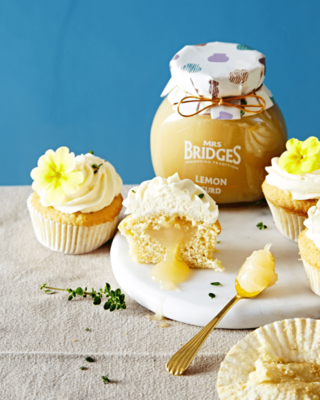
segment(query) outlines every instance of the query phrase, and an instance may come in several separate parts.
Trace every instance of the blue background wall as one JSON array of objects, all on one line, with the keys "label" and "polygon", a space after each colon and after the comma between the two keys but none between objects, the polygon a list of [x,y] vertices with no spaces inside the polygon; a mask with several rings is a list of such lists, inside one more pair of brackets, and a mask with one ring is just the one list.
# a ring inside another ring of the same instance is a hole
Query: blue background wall
[{"label": "blue background wall", "polygon": [[317,0],[311,1],[276,0],[247,2],[240,1],[188,0],[124,0],[120,1],[98,0],[91,1],[79,0],[0,0],[0,120],[1,152],[0,185],[31,184],[30,171],[36,164],[38,158],[49,148],[55,149],[64,144],[77,154],[91,150],[112,162],[126,183],[136,183],[154,176],[150,157],[149,136],[152,119],[161,101],[160,95],[170,76],[168,64],[174,53],[187,44],[195,44],[218,40],[248,44],[267,55],[267,74],[265,82],[272,91],[285,116],[290,136],[302,139],[312,135],[320,136],[318,127],[320,80],[320,60],[318,19],[320,8]]}]

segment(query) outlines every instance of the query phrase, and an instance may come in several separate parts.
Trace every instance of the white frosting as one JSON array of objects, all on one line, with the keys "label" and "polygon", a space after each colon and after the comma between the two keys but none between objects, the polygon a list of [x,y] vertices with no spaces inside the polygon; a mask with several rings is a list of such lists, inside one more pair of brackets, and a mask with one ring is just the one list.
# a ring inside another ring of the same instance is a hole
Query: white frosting
[{"label": "white frosting", "polygon": [[[188,215],[192,218],[198,221],[203,221],[207,224],[214,224],[218,218],[218,207],[214,200],[199,186],[188,179],[181,180],[177,173],[167,179],[165,178],[157,177],[149,181],[144,181],[141,185],[130,190],[127,199],[122,203],[126,208],[126,214],[132,213],[135,218],[137,218],[158,212],[163,212],[167,215]],[[199,197],[199,194],[204,196]]]},{"label": "white frosting", "polygon": [[[122,187],[122,181],[120,177],[116,172],[113,166],[109,163],[98,157],[89,153],[84,155],[80,155],[75,158],[76,165],[75,168],[76,171],[82,171],[84,178],[83,182],[75,193],[66,196],[62,204],[53,207],[63,213],[73,213],[79,211],[85,213],[96,212],[111,204],[115,197],[120,194]],[[45,191],[38,192],[42,206],[48,206],[45,202]],[[98,165],[102,164],[96,173],[94,173],[95,169],[91,166],[94,164]]]},{"label": "white frosting", "polygon": [[280,189],[289,191],[292,195],[293,200],[320,199],[320,170],[313,171],[312,173],[306,173],[301,175],[297,175],[291,174],[281,169],[278,164],[280,159],[277,157],[272,159],[272,163],[271,167],[266,167],[268,174],[266,178],[267,183]]},{"label": "white frosting", "polygon": [[312,207],[308,210],[308,217],[304,222],[304,224],[308,229],[306,233],[306,236],[313,241],[316,246],[320,249],[320,201],[318,201],[317,205]]}]

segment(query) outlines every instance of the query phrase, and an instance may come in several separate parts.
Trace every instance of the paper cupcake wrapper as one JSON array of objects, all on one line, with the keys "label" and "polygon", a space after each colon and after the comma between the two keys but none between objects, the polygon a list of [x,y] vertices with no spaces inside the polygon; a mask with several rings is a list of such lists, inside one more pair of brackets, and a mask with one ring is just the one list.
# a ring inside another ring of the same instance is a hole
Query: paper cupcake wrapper
[{"label": "paper cupcake wrapper", "polygon": [[320,271],[318,268],[314,267],[306,262],[306,261],[302,259],[306,274],[310,287],[314,292],[315,293],[320,296]]},{"label": "paper cupcake wrapper", "polygon": [[85,226],[77,226],[65,224],[51,220],[41,215],[31,204],[31,195],[28,199],[27,203],[36,237],[41,244],[52,250],[67,254],[81,254],[90,252],[98,248],[113,237],[118,223],[118,216],[112,221],[97,225],[87,227]]},{"label": "paper cupcake wrapper", "polygon": [[297,241],[300,234],[305,228],[304,223],[306,219],[304,216],[300,216],[296,214],[292,214],[286,211],[282,208],[274,205],[267,200],[270,209],[276,226],[282,235],[294,241]]},{"label": "paper cupcake wrapper", "polygon": [[[312,384],[296,380],[294,374],[287,384],[280,385],[273,383],[268,383],[268,379],[260,383],[252,379],[259,365],[259,361],[281,361],[289,363],[307,363],[304,367],[314,363],[319,365],[320,361],[318,349],[320,348],[320,321],[306,318],[279,321],[262,327],[249,334],[230,349],[220,367],[217,380],[217,391],[221,400],[237,400],[241,399],[264,400],[288,400],[317,399],[320,390],[318,385],[314,390],[319,392],[314,394],[303,392],[306,387]],[[300,389],[294,388],[295,384],[300,385]]]}]

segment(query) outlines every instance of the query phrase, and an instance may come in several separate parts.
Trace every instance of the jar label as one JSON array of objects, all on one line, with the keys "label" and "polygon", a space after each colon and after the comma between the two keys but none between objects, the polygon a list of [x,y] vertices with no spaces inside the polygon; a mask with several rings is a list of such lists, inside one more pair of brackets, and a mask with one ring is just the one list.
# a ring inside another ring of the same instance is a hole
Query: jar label
[{"label": "jar label", "polygon": [[191,163],[197,160],[212,160],[212,162],[221,165],[226,165],[222,163],[225,163],[239,165],[241,161],[241,157],[239,153],[242,147],[238,145],[227,149],[222,147],[222,143],[209,141],[204,140],[202,147],[194,145],[189,141],[185,141],[185,154],[184,158],[187,163]]},{"label": "jar label", "polygon": [[[231,168],[235,170],[239,170],[239,165],[241,162],[241,146],[237,145],[232,148],[227,148],[223,146],[223,142],[210,141],[204,140],[201,146],[196,145],[186,139],[184,142],[184,158],[185,164],[197,164],[202,163],[215,165],[221,167]],[[221,194],[224,188],[230,187],[227,177],[209,176],[196,173],[193,179],[195,183],[202,187],[208,194]],[[206,168],[207,172],[208,168]]]}]

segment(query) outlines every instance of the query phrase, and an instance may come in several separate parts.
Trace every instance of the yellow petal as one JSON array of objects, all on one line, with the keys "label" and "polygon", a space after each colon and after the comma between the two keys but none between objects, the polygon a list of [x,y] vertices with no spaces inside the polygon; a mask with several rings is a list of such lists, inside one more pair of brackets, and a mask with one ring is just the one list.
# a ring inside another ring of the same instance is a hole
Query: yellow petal
[{"label": "yellow petal", "polygon": [[48,158],[47,153],[51,151],[54,155],[54,153],[52,150],[48,150],[45,155],[41,156],[38,161],[38,167],[43,170],[48,172],[53,170],[54,165],[52,165],[50,152]]},{"label": "yellow petal", "polygon": [[289,152],[298,152],[301,147],[301,142],[298,140],[293,138],[289,140],[288,140],[286,144],[286,147]]},{"label": "yellow petal", "polygon": [[46,204],[49,205],[61,205],[65,197],[65,195],[62,189],[61,185],[59,181],[54,181],[48,186],[46,190],[44,199]]},{"label": "yellow petal", "polygon": [[320,152],[320,144],[319,140],[315,137],[309,137],[308,139],[303,142],[302,143],[301,153],[304,155],[312,156]]},{"label": "yellow petal", "polygon": [[31,178],[34,180],[35,180],[40,177],[44,175],[44,174],[43,170],[38,167],[37,167],[33,169],[32,170],[30,174]]},{"label": "yellow petal", "polygon": [[36,191],[40,191],[44,190],[49,186],[51,182],[50,179],[48,179],[46,171],[38,167],[35,167],[31,172],[31,176],[34,181],[32,185],[32,188]]},{"label": "yellow petal", "polygon": [[42,181],[44,182],[34,181],[32,184],[32,189],[37,192],[38,192],[46,190],[46,189],[50,184],[51,183],[47,184],[49,183]]},{"label": "yellow petal", "polygon": [[66,147],[61,147],[56,150],[55,154],[54,159],[56,166],[58,172],[68,172],[72,171],[75,167],[75,160],[74,153],[69,153],[69,149]]},{"label": "yellow petal", "polygon": [[84,177],[82,172],[81,171],[77,171],[75,172],[71,172],[62,174],[61,179],[61,183],[62,189],[65,193],[66,194],[70,194],[74,193],[78,190],[79,186],[83,181]]},{"label": "yellow petal", "polygon": [[281,155],[278,166],[285,171],[291,174],[301,174],[301,157],[294,153],[290,153],[288,150]]},{"label": "yellow petal", "polygon": [[47,150],[44,156],[45,156],[46,161],[49,165],[54,164],[54,160],[55,152],[53,150],[49,149],[50,150]]},{"label": "yellow petal", "polygon": [[320,156],[318,155],[313,155],[311,156],[306,156],[302,159],[301,164],[301,169],[303,173],[310,173],[316,170],[320,169]]}]

